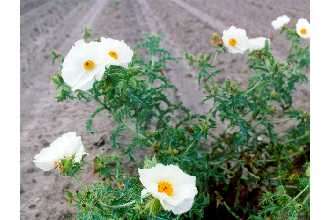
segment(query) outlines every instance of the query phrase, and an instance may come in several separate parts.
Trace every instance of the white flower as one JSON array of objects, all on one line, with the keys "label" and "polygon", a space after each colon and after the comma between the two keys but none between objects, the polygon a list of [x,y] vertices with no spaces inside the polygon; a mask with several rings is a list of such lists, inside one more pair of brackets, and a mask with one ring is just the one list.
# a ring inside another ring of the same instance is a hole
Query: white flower
[{"label": "white flower", "polygon": [[275,30],[281,29],[284,25],[286,25],[290,22],[290,18],[286,15],[283,15],[276,18],[276,19],[271,22],[271,24]]},{"label": "white flower", "polygon": [[87,154],[81,141],[81,137],[76,135],[76,132],[67,132],[61,136],[51,143],[49,147],[43,148],[40,153],[35,156],[33,161],[37,167],[45,171],[48,171],[52,169],[57,168],[59,162],[64,159],[72,157],[74,162],[81,162],[83,155]]},{"label": "white flower", "polygon": [[149,193],[154,197],[160,200],[160,202],[163,208],[168,211],[172,211],[174,214],[179,215],[186,212],[190,210],[194,202],[194,198],[198,192],[196,186],[196,176],[191,176],[185,173],[177,166],[173,165],[168,165],[158,164],[154,167],[149,169],[139,169],[139,178],[141,182],[145,188],[142,192],[143,196]]},{"label": "white flower", "polygon": [[228,29],[223,31],[223,34],[222,39],[224,43],[225,46],[230,53],[243,53],[248,49],[249,45],[249,43],[247,35],[245,30],[243,29],[237,28],[233,26],[232,26]]},{"label": "white flower", "polygon": [[101,38],[100,46],[105,64],[108,66],[108,65],[112,65],[121,66],[127,68],[128,65],[131,61],[133,56],[133,52],[129,46],[123,41],[116,40],[111,38],[105,38]]},{"label": "white flower", "polygon": [[309,21],[303,18],[300,18],[296,24],[296,31],[298,35],[302,38],[306,39],[310,38],[310,23],[308,22]]},{"label": "white flower", "polygon": [[63,63],[62,74],[65,83],[69,85],[72,89],[74,91],[78,89],[85,91],[91,89],[95,80],[100,80],[104,74],[105,68],[100,51],[99,42],[93,42],[87,43],[82,40],[78,40],[74,45],[66,56]]},{"label": "white flower", "polygon": [[270,43],[270,40],[267,38],[263,37],[259,37],[257,38],[253,38],[249,39],[249,51],[259,50],[264,48],[266,44],[266,42]]}]

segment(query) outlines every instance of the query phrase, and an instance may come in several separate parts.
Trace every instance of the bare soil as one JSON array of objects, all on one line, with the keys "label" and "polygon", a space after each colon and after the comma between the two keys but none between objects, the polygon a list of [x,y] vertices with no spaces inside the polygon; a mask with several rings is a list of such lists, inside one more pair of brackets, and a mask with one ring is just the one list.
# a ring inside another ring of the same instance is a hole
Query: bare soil
[{"label": "bare soil", "polygon": [[[144,33],[157,33],[162,35],[164,39],[164,44],[175,56],[180,57],[186,51],[195,53],[209,51],[209,36],[216,31],[221,32],[224,28],[233,24],[247,29],[250,36],[269,36],[271,31],[270,22],[279,15],[286,14],[294,18],[305,17],[309,18],[309,0],[248,0],[244,1],[234,0],[210,0],[206,1],[192,0],[92,0],[21,0],[21,179],[21,219],[31,220],[36,219],[70,219],[75,210],[67,206],[63,195],[64,189],[78,187],[71,179],[59,176],[52,172],[44,172],[34,167],[32,161],[35,154],[39,152],[41,148],[48,146],[56,137],[67,131],[76,131],[83,136],[83,141],[90,154],[87,159],[91,162],[93,155],[106,151],[110,147],[106,145],[98,147],[93,144],[102,136],[108,134],[112,127],[111,120],[104,120],[105,116],[97,117],[95,124],[98,134],[88,134],[85,129],[85,122],[88,116],[95,108],[93,103],[57,103],[55,99],[55,91],[50,81],[51,75],[57,70],[57,66],[51,64],[50,51],[54,49],[63,54],[67,53],[73,43],[81,38],[83,30],[86,26],[92,28],[95,37],[108,36],[124,40],[133,47],[142,38]],[[172,66],[168,76],[178,88],[176,96],[186,105],[197,112],[204,112],[208,105],[201,105],[202,95],[195,80],[191,69],[184,63]],[[218,82],[227,78],[236,80],[245,85],[249,73],[244,63],[246,57],[227,55],[220,58],[218,62],[219,68],[223,70]],[[296,105],[309,110],[309,85],[303,85],[296,93]],[[281,58],[285,57],[288,47],[286,41],[276,33],[272,35],[274,41],[273,46],[276,54]],[[93,182],[93,176],[84,173],[83,179],[88,182]]]}]

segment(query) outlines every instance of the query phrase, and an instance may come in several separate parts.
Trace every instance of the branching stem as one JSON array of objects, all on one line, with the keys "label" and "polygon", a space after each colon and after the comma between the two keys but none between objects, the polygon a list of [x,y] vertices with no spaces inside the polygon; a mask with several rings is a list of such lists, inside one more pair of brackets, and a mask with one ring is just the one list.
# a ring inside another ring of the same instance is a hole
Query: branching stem
[{"label": "branching stem", "polygon": [[223,203],[228,212],[232,215],[235,219],[240,220],[240,217],[232,211],[230,207],[229,207],[225,201],[223,202],[225,203]]}]

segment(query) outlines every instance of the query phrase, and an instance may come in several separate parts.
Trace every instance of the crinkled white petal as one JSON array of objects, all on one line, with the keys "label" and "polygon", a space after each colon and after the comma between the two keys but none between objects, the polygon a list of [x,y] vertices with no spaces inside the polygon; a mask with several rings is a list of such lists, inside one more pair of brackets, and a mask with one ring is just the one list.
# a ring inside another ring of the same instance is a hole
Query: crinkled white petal
[{"label": "crinkled white petal", "polygon": [[[62,70],[62,76],[65,83],[69,85],[72,89],[74,91],[78,89],[86,91],[92,88],[93,83],[97,80],[101,79],[104,73],[105,69],[105,64],[103,63],[102,54],[100,51],[100,47],[99,42],[95,42],[85,43],[84,40],[78,40],[73,46],[69,52],[64,59]],[[95,66],[94,70],[89,71],[84,70],[84,63],[88,60],[94,61]]]},{"label": "crinkled white petal", "polygon": [[73,92],[74,91],[79,89],[80,90],[86,91],[92,88],[94,83],[97,79],[97,76],[95,75],[89,75],[85,76],[75,84],[72,88]]},{"label": "crinkled white petal", "polygon": [[290,22],[290,18],[286,15],[283,15],[276,18],[276,19],[271,22],[271,24],[275,30],[281,29],[284,25],[286,25]]},{"label": "crinkled white petal", "polygon": [[[100,47],[102,51],[104,62],[107,66],[112,65],[121,66],[127,68],[129,63],[132,61],[133,53],[133,52],[129,46],[123,41],[116,40],[111,38],[106,38],[102,37],[100,43]],[[119,58],[115,59],[109,56],[109,51],[113,51],[117,53],[118,57]]]},{"label": "crinkled white petal", "polygon": [[[233,26],[232,26],[228,29],[223,31],[223,34],[222,39],[224,43],[225,46],[230,53],[243,53],[248,49],[249,45],[248,37],[246,31],[243,29],[237,28]],[[237,43],[235,46],[231,46],[229,43],[230,38],[231,39],[235,39]]]},{"label": "crinkled white petal", "polygon": [[188,211],[192,208],[194,200],[193,198],[187,198],[189,199],[185,199],[178,204],[174,206],[170,204],[165,200],[162,200],[161,203],[162,207],[166,210],[168,211],[172,211],[174,214],[179,215],[180,215]]},{"label": "crinkled white petal", "polygon": [[[156,198],[159,199],[164,209],[169,211],[170,210],[176,214],[181,214],[185,212],[190,210],[195,197],[198,192],[196,186],[196,177],[189,175],[185,173],[177,166],[173,165],[168,165],[158,164],[154,167],[149,169],[138,169],[139,176],[140,180],[146,191]],[[167,181],[171,183],[173,188],[173,195],[169,196],[165,193],[161,192],[158,192],[158,185],[159,181]]]},{"label": "crinkled white petal", "polygon": [[78,162],[79,163],[82,159],[84,155],[88,155],[87,154],[85,151],[84,147],[82,143],[81,136],[78,136],[76,140],[76,147],[74,153],[74,162]]},{"label": "crinkled white petal", "polygon": [[173,206],[176,206],[181,204],[183,200],[184,200],[187,198],[194,198],[197,193],[197,189],[195,185],[195,182],[193,182],[193,183],[177,185],[174,185],[174,187],[176,190],[176,191],[173,196],[170,197],[166,196],[163,200],[167,202],[169,204]]},{"label": "crinkled white petal", "polygon": [[61,136],[51,143],[49,147],[43,148],[40,153],[35,156],[33,161],[37,167],[45,171],[48,171],[55,168],[56,162],[65,158],[74,156],[74,162],[80,162],[82,158],[86,153],[83,145],[81,139],[81,137],[76,135],[76,132],[67,132]]},{"label": "crinkled white petal", "polygon": [[257,38],[253,38],[249,39],[249,51],[259,50],[264,48],[266,44],[266,42],[270,43],[270,40],[267,38],[263,37],[259,37]]},{"label": "crinkled white petal", "polygon": [[55,168],[55,162],[51,161],[40,161],[36,159],[34,161],[35,166],[43,170],[44,171],[49,171]]},{"label": "crinkled white petal", "polygon": [[[303,18],[302,18],[298,19],[298,20],[296,24],[296,31],[298,35],[302,38],[306,39],[310,38],[310,24],[308,20]],[[301,31],[302,27],[303,28],[307,31],[306,34],[302,34]]]}]

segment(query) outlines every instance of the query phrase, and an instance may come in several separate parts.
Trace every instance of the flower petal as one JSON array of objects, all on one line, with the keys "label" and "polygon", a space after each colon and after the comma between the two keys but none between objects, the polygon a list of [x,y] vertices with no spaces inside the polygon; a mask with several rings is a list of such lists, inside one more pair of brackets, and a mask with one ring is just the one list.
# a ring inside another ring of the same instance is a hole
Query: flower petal
[{"label": "flower petal", "polygon": [[[230,53],[235,53],[233,54],[239,53],[243,54],[248,48],[249,46],[248,37],[246,31],[243,29],[237,28],[233,26],[230,27],[230,28],[223,31],[223,34],[222,39],[226,48]],[[230,40],[234,40],[235,44],[234,46],[230,44]]]},{"label": "flower petal", "polygon": [[287,25],[290,21],[290,17],[287,16],[287,15],[283,15],[276,18],[276,19],[271,22],[271,24],[275,30],[281,29],[283,26]]},{"label": "flower petal", "polygon": [[[94,42],[86,43],[82,40],[78,40],[74,45],[64,59],[62,70],[62,76],[65,83],[69,85],[72,89],[74,91],[78,89],[86,91],[86,90],[90,89],[95,81],[101,79],[104,73],[105,69],[105,65],[103,62],[101,50],[101,44],[98,42]],[[86,68],[86,62],[88,62],[87,64],[92,64],[92,67]]]},{"label": "flower petal", "polygon": [[77,136],[76,132],[67,132],[58,138],[50,144],[50,146],[42,149],[39,154],[35,155],[33,162],[34,162],[37,167],[43,170],[48,171],[55,168],[57,162],[68,157],[74,157],[74,162],[81,162],[82,156],[86,154],[82,141],[80,136]]},{"label": "flower petal", "polygon": [[[148,169],[138,169],[139,178],[142,184],[146,188],[140,193],[144,193],[149,192],[153,197],[158,199],[165,210],[170,211],[176,214],[180,214],[185,212],[189,210],[192,206],[194,199],[198,192],[196,186],[196,176],[191,176],[182,171],[178,166],[174,165],[169,165],[157,164],[153,167]],[[166,192],[158,191],[158,185],[160,181],[165,181],[170,183],[173,188],[173,194],[167,194]]]},{"label": "flower petal", "polygon": [[262,37],[259,37],[255,38],[249,39],[249,51],[259,50],[264,48],[266,44],[267,40],[270,44],[270,40],[268,38]]}]

